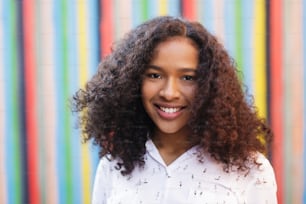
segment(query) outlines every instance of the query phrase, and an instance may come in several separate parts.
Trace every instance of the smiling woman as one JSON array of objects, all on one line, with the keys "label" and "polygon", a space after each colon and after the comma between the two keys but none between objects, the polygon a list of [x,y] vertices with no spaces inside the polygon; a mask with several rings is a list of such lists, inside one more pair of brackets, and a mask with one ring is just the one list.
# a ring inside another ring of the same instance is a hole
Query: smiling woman
[{"label": "smiling woman", "polygon": [[258,117],[254,107],[246,102],[246,97],[241,88],[241,84],[237,77],[235,64],[221,44],[199,23],[171,17],[158,17],[144,23],[128,33],[114,48],[111,54],[103,59],[96,74],[87,84],[86,89],[76,93],[74,97],[76,111],[86,110],[81,116],[80,120],[83,124],[86,140],[94,139],[95,144],[99,146],[101,159],[96,174],[93,196],[93,203],[206,203],[276,203],[276,185],[273,170],[269,162],[263,155],[267,149],[258,136],[263,138],[269,143],[272,135],[270,129],[262,119]]}]

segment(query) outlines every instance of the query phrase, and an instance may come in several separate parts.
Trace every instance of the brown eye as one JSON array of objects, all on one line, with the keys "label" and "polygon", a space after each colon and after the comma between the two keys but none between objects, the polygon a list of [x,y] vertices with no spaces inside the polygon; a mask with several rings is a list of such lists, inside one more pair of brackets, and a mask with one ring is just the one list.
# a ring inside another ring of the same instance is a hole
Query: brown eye
[{"label": "brown eye", "polygon": [[184,75],[182,79],[188,81],[192,81],[196,78],[194,76],[186,75],[185,77]]},{"label": "brown eye", "polygon": [[148,79],[149,78],[156,79],[160,79],[161,77],[161,75],[156,73],[151,73],[147,74]]}]

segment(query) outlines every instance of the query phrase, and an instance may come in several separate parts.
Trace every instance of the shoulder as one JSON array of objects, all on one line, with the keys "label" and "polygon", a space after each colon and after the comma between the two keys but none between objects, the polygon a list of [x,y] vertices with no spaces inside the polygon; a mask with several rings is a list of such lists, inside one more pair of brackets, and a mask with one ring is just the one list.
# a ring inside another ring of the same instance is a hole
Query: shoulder
[{"label": "shoulder", "polygon": [[111,160],[106,157],[102,157],[100,160],[96,169],[95,177],[94,182],[92,198],[92,203],[106,203],[106,199],[109,195],[111,190],[112,189],[114,184],[112,180],[114,174],[118,174],[119,172],[120,171],[116,170],[117,160]]},{"label": "shoulder", "polygon": [[255,165],[252,165],[250,170],[246,176],[247,184],[245,191],[246,195],[247,203],[255,203],[259,201],[258,199],[260,198],[262,202],[267,203],[277,203],[276,195],[277,187],[274,171],[272,166],[268,159],[262,154],[260,153],[256,153],[255,156],[256,161],[259,165],[253,164]]},{"label": "shoulder", "polygon": [[275,176],[274,175],[274,171],[272,166],[270,162],[264,155],[260,153],[256,153],[253,158],[254,158],[257,164],[251,164],[249,174],[251,175],[249,175],[252,179],[260,177],[266,178],[270,180],[274,180]]},{"label": "shoulder", "polygon": [[108,155],[107,155],[103,157],[99,160],[99,161],[96,171],[96,175],[102,174],[104,175],[109,174],[113,171],[116,170],[116,167],[119,161],[118,159],[114,159],[112,158]]}]

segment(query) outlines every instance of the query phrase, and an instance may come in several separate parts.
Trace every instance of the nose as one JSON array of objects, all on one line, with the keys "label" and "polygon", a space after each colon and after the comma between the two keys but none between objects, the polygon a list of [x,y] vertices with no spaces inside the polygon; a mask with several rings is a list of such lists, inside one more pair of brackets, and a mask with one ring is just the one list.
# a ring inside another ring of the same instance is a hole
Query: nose
[{"label": "nose", "polygon": [[160,96],[169,101],[179,98],[179,86],[176,80],[174,79],[170,79],[166,80],[163,86],[160,91]]}]

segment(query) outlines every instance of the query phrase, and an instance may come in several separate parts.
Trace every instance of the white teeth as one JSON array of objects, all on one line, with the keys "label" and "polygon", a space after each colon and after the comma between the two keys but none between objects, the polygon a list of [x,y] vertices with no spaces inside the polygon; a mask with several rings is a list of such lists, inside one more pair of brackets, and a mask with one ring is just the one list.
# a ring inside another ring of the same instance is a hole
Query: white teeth
[{"label": "white teeth", "polygon": [[163,112],[170,113],[174,113],[180,110],[180,108],[172,108],[160,107],[160,108]]}]

